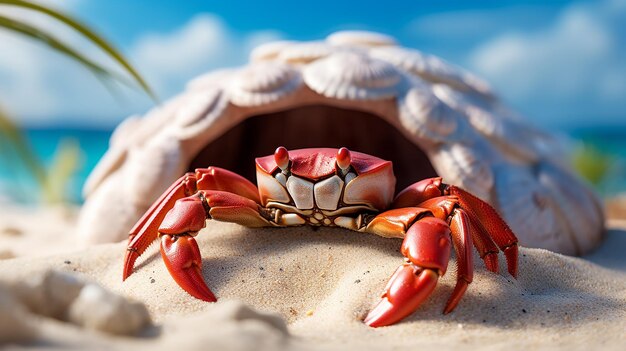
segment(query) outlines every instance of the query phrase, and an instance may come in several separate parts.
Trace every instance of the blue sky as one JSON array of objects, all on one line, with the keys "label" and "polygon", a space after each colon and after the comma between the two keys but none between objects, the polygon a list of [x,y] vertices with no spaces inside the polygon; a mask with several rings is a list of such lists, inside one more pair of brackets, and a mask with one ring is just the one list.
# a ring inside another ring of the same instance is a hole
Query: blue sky
[{"label": "blue sky", "polygon": [[[403,1],[326,1],[304,2],[218,1],[127,1],[47,0],[52,4],[84,21],[116,44],[139,69],[164,99],[183,91],[186,81],[209,70],[245,64],[250,49],[260,43],[277,39],[315,40],[341,29],[362,29],[382,32],[396,37],[402,45],[437,55],[475,73],[490,82],[500,96],[535,124],[547,128],[567,128],[597,126],[626,126],[626,0],[572,1]],[[110,128],[130,114],[144,114],[152,103],[136,92],[124,92],[123,96],[114,97],[86,71],[63,58],[23,39],[0,32],[0,103],[25,124],[40,126],[71,125]],[[77,47],[99,57],[97,50],[54,23],[28,13],[17,13],[41,27],[53,30]]]}]

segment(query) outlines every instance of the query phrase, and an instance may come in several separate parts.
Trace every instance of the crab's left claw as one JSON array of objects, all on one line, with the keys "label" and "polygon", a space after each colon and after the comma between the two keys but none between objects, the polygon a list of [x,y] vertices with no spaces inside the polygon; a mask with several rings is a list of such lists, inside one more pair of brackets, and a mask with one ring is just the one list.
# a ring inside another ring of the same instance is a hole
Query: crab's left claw
[{"label": "crab's left claw", "polygon": [[398,268],[388,283],[384,293],[382,299],[374,309],[365,318],[364,323],[372,327],[377,327],[391,325],[401,320],[415,311],[423,301],[425,301],[435,288],[438,280],[438,274],[434,271],[430,269],[422,269],[412,264],[408,263]]},{"label": "crab's left claw", "polygon": [[[450,227],[442,220],[432,217],[424,217],[413,223],[407,231],[401,249],[402,254],[407,258],[408,262],[399,267],[389,281],[380,302],[365,318],[364,323],[372,327],[386,326],[398,322],[412,313],[429,297],[436,286],[439,276],[445,274],[450,254],[451,243],[450,238]],[[409,213],[410,209],[401,210]]]}]

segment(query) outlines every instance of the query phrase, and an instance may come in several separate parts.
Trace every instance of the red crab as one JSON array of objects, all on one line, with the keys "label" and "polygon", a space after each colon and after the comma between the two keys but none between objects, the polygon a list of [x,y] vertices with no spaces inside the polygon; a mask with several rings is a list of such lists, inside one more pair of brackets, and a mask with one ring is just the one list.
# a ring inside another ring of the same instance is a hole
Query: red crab
[{"label": "red crab", "polygon": [[217,299],[204,282],[201,270],[201,256],[194,237],[206,224],[206,219],[232,222],[251,227],[288,226],[335,226],[387,237],[404,239],[400,251],[407,259],[392,276],[379,303],[363,320],[368,326],[377,327],[393,324],[411,314],[433,291],[438,280],[446,271],[452,244],[458,260],[456,285],[444,309],[444,313],[452,312],[464,293],[473,276],[472,245],[476,248],[490,271],[498,272],[498,251],[504,251],[510,275],[517,275],[518,252],[516,236],[490,205],[456,186],[444,184],[441,178],[426,179],[409,186],[394,197],[395,179],[390,161],[345,149],[316,148],[287,151],[284,147],[278,147],[273,155],[256,159],[257,187],[241,176],[217,167],[199,169],[180,178],[158,199],[131,230],[124,266],[123,280],[132,274],[135,261],[155,239],[160,238],[162,256],[171,275],[181,288],[198,299],[213,302]]}]

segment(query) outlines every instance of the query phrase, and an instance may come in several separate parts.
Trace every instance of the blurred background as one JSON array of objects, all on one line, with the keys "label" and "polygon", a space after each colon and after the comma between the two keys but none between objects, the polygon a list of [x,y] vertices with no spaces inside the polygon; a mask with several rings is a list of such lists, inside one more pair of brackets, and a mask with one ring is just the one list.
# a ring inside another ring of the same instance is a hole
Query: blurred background
[{"label": "blurred background", "polygon": [[[576,168],[602,195],[610,197],[626,190],[626,9],[626,0],[572,1],[399,1],[338,1],[290,2],[126,1],[49,0],[36,2],[72,16],[114,45],[138,71],[162,101],[181,92],[189,79],[214,69],[245,64],[251,49],[261,43],[283,39],[307,41],[321,39],[334,31],[350,29],[378,31],[395,37],[401,45],[439,56],[484,78],[505,101],[535,126],[563,136],[572,151],[572,161]],[[80,203],[82,183],[107,148],[109,136],[116,125],[129,115],[145,113],[155,102],[145,91],[114,82],[103,83],[81,65],[45,45],[0,27],[0,107],[21,130],[37,161],[54,174],[58,200]],[[21,165],[24,159],[5,136],[0,146],[0,202],[36,203],[42,201],[36,175]],[[0,16],[11,16],[48,32],[80,52],[121,75],[126,73],[94,44],[66,26],[40,13],[12,7],[0,2]]]}]

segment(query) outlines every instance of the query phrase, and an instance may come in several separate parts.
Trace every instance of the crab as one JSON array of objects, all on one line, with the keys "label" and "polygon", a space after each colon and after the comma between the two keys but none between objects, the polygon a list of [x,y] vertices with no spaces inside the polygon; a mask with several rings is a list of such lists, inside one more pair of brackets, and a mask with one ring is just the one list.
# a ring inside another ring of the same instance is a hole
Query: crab
[{"label": "crab", "polygon": [[389,280],[379,303],[365,316],[364,323],[372,327],[390,326],[413,313],[432,293],[440,277],[445,274],[452,248],[457,256],[457,272],[456,285],[443,310],[446,315],[457,306],[473,278],[472,246],[477,249],[488,270],[498,273],[498,252],[504,252],[509,273],[516,278],[518,270],[518,254],[517,237],[490,205],[459,187],[443,183],[441,177],[425,179],[408,186],[394,197],[395,181],[392,162],[344,148],[314,148],[289,151],[281,146],[271,155],[256,159],[257,186],[238,174],[216,167],[198,169],[181,177],[157,199],[130,232],[123,273],[124,280],[132,274],[136,260],[152,242],[160,238],[160,251],[168,271],[180,287],[195,298],[210,302],[218,301],[203,279],[200,250],[194,238],[205,225],[207,219],[237,223],[248,227],[331,226],[375,234],[383,237],[403,239],[400,251],[406,258]]}]

